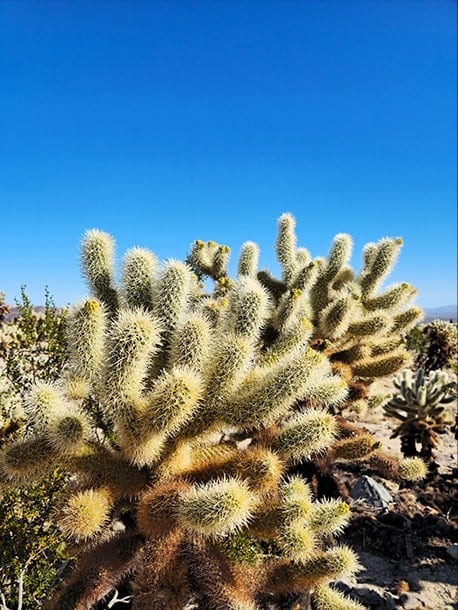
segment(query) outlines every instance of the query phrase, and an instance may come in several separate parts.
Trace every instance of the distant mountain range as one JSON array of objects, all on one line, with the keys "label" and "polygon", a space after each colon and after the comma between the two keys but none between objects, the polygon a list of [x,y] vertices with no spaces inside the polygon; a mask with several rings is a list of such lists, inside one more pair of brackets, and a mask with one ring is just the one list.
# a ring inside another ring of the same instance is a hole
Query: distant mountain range
[{"label": "distant mountain range", "polygon": [[425,318],[424,322],[427,322],[436,319],[451,320],[457,323],[458,317],[458,304],[449,305],[427,308],[422,308],[425,312]]},{"label": "distant mountain range", "polygon": [[[425,308],[421,308],[425,311],[425,318],[422,323],[431,321],[436,319],[449,320],[456,322],[458,321],[458,305],[454,304],[455,305],[449,305]],[[6,317],[6,320],[12,320],[19,316],[18,308],[13,306]],[[45,310],[44,306],[38,306],[33,309],[38,312]]]}]

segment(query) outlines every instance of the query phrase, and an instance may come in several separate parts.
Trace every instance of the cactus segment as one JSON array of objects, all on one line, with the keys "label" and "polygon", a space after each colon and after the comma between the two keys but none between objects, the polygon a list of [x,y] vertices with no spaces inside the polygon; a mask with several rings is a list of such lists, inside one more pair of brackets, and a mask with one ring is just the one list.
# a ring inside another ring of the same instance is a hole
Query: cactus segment
[{"label": "cactus segment", "polygon": [[64,534],[72,538],[77,542],[86,541],[97,535],[107,522],[112,505],[112,497],[109,491],[105,488],[100,488],[96,489],[90,489],[79,492],[70,497],[67,503],[63,508],[59,520],[59,525]]},{"label": "cactus segment", "polygon": [[146,406],[142,424],[145,429],[145,435],[149,431],[163,431],[168,435],[176,434],[183,424],[191,418],[198,406],[202,393],[202,382],[199,376],[191,370],[184,367],[173,367],[169,372],[165,372],[157,379],[153,388],[146,398]]},{"label": "cactus segment", "polygon": [[209,354],[212,338],[211,325],[209,320],[204,315],[191,313],[183,317],[173,335],[171,340],[170,353],[170,366],[177,366],[188,367],[198,374],[203,373]]},{"label": "cactus segment", "polygon": [[114,257],[115,243],[113,237],[107,233],[95,229],[87,231],[83,237],[81,247],[81,265],[82,273],[88,284],[89,288],[96,298],[101,300],[107,307],[110,314],[114,314],[118,306],[118,295],[116,291],[114,279]]},{"label": "cactus segment", "polygon": [[89,299],[71,308],[67,320],[67,329],[70,379],[86,382],[89,386],[97,380],[101,373],[105,357],[106,310],[102,303],[95,299]]},{"label": "cactus segment", "polygon": [[251,277],[255,277],[258,263],[259,255],[259,249],[258,245],[253,242],[249,241],[243,244],[241,250],[238,263],[238,277],[246,276]]},{"label": "cactus segment", "polygon": [[320,410],[310,409],[311,410],[296,415],[281,429],[276,442],[276,447],[279,452],[283,453],[294,460],[305,459],[309,459],[313,456],[321,453],[329,447],[337,435],[337,425],[334,417],[329,413]]},{"label": "cactus segment", "polygon": [[189,531],[209,537],[215,537],[222,536],[245,526],[251,518],[257,502],[247,484],[236,478],[226,478],[193,487],[188,491],[182,493],[179,501],[178,516],[180,524]]},{"label": "cactus segment", "polygon": [[320,585],[315,588],[314,595],[314,600],[318,610],[364,610],[364,607],[360,604],[350,599],[331,587],[324,585]]},{"label": "cactus segment", "polygon": [[123,261],[121,283],[121,294],[124,305],[130,309],[140,308],[150,311],[153,309],[157,268],[157,260],[153,253],[145,249],[136,247],[127,251],[124,257]]}]

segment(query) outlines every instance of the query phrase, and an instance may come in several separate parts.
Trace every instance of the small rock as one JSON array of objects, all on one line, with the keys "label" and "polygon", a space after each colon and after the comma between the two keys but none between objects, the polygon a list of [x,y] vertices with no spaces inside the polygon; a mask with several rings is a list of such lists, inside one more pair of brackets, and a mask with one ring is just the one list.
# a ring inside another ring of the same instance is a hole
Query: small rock
[{"label": "small rock", "polygon": [[447,548],[447,552],[455,561],[458,560],[458,543],[455,543],[453,544]]},{"label": "small rock", "polygon": [[382,509],[387,508],[389,504],[393,502],[393,498],[389,493],[384,486],[378,483],[373,479],[367,475],[363,475],[357,480],[350,493],[350,496],[354,499],[360,499],[365,501],[373,507],[375,508]]}]

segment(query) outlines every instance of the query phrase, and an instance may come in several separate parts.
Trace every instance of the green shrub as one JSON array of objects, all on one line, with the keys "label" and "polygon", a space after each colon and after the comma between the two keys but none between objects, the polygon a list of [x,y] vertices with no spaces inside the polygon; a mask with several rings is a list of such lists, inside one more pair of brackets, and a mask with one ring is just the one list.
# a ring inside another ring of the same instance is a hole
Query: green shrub
[{"label": "green shrub", "polygon": [[[58,582],[58,568],[68,555],[63,537],[55,522],[53,510],[66,481],[65,473],[58,468],[53,468],[44,476],[32,481],[24,481],[24,485],[18,488],[12,485],[9,477],[0,466],[0,599],[4,605],[11,609],[31,610],[41,606]],[[54,379],[62,372],[66,356],[66,344],[64,334],[65,314],[55,308],[47,291],[44,313],[36,315],[23,287],[18,319],[0,325],[0,344],[3,363],[0,358],[0,449],[9,443],[25,442],[33,431],[33,425],[28,417],[24,403],[25,393],[37,382],[46,382]]]}]

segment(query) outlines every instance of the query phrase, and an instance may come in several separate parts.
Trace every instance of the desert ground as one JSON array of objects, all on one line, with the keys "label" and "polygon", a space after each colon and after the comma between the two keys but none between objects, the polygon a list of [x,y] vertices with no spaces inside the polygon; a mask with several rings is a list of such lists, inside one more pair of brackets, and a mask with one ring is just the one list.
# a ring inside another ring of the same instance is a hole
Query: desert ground
[{"label": "desert ground", "polygon": [[[343,534],[343,540],[351,545],[359,554],[361,570],[355,577],[338,585],[343,591],[372,610],[386,610],[402,608],[410,610],[456,610],[458,606],[458,501],[457,441],[449,426],[447,432],[442,436],[435,453],[439,471],[420,484],[395,483],[368,473],[388,490],[394,501],[384,510],[371,509],[364,501],[348,499],[353,513],[352,523]],[[384,416],[382,407],[361,414],[345,413],[346,417],[363,426],[382,442],[384,449],[400,454],[400,443],[398,438],[390,438],[396,422]],[[373,390],[383,392],[393,392],[391,377],[377,381]],[[341,472],[349,491],[360,473]],[[456,402],[449,405],[450,417],[454,417],[457,407]]]}]

